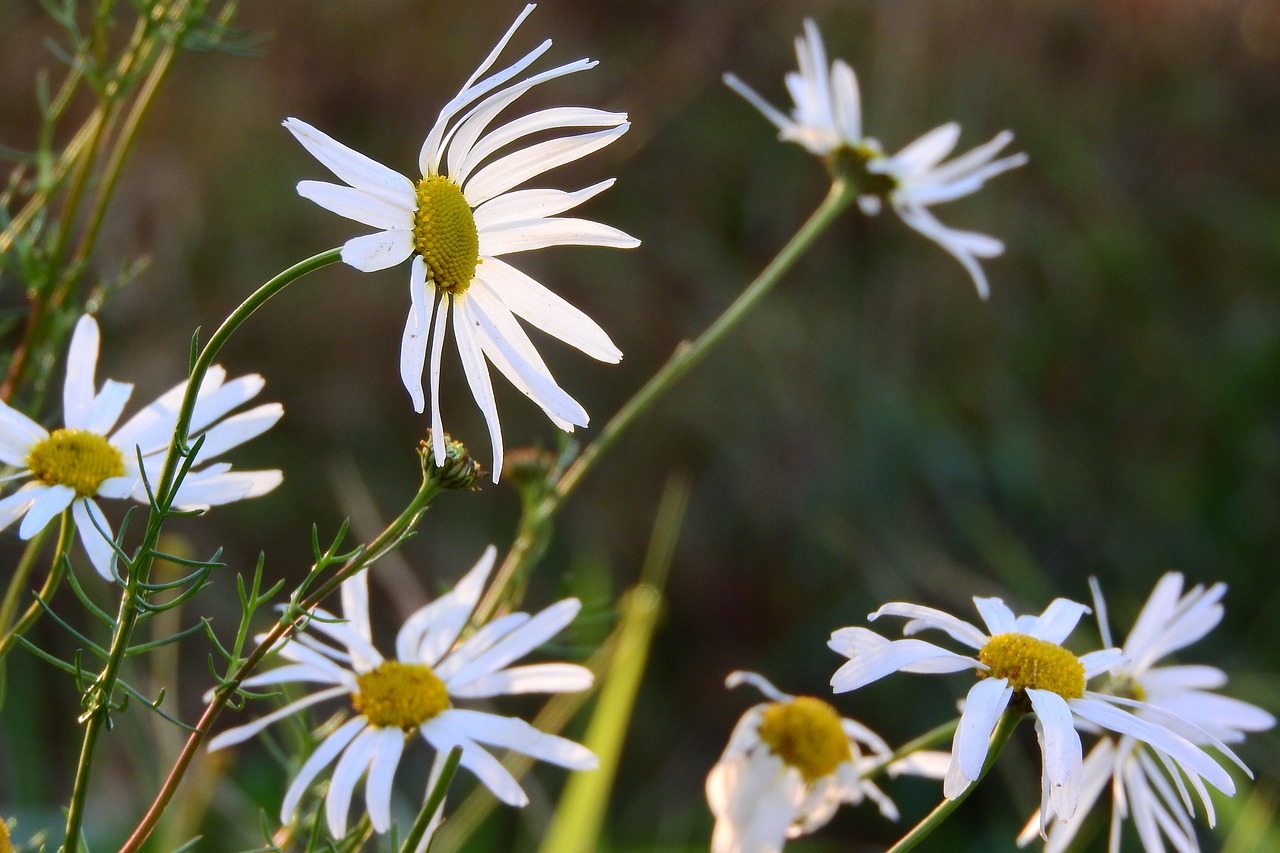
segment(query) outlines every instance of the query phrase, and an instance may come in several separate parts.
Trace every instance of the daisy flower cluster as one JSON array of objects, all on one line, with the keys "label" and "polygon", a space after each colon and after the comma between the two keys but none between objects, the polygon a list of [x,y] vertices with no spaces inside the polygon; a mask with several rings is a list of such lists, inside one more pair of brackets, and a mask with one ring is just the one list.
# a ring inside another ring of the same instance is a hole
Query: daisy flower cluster
[{"label": "daisy flower cluster", "polygon": [[[424,411],[423,371],[429,371],[431,426],[437,458],[444,458],[440,381],[444,338],[451,329],[470,389],[487,422],[493,448],[493,478],[496,483],[502,469],[503,447],[497,405],[488,369],[490,363],[566,432],[589,423],[585,409],[556,383],[517,317],[599,360],[616,364],[622,354],[601,327],[578,309],[505,260],[506,256],[560,244],[632,248],[640,242],[616,228],[582,218],[560,216],[611,187],[612,178],[576,191],[519,187],[556,167],[575,161],[618,140],[630,127],[626,114],[585,107],[559,107],[540,110],[493,127],[498,115],[540,84],[596,66],[585,58],[526,76],[526,71],[552,45],[549,39],[507,67],[490,72],[502,51],[535,5],[529,4],[454,97],[442,109],[422,145],[418,161],[419,179],[413,180],[353,150],[295,117],[283,123],[300,143],[347,185],[303,180],[298,193],[332,212],[380,230],[350,240],[342,247],[342,261],[366,273],[410,261],[409,292],[411,306],[402,339],[399,373],[418,413]],[[528,137],[584,128],[596,129],[546,139],[500,154]]]},{"label": "daisy flower cluster", "polygon": [[[111,527],[97,499],[131,499],[147,504],[146,483],[159,480],[188,383],[181,382],[117,427],[134,386],[108,379],[98,388],[95,377],[99,352],[100,331],[92,315],[83,315],[77,323],[69,347],[63,393],[63,427],[50,431],[0,400],[0,461],[16,470],[3,479],[24,484],[0,503],[0,531],[20,520],[19,538],[29,540],[70,507],[80,540],[95,570],[111,581],[116,551]],[[203,509],[265,494],[281,483],[280,470],[234,471],[229,463],[210,461],[267,430],[282,416],[283,408],[277,403],[263,404],[236,414],[230,413],[256,396],[265,385],[261,376],[247,375],[228,381],[223,367],[213,366],[201,384],[189,429],[191,442],[203,439],[197,459],[176,492],[174,504],[178,510]]]},{"label": "daisy flower cluster", "polygon": [[328,829],[336,840],[347,835],[348,815],[355,786],[363,777],[366,809],[374,830],[385,834],[392,825],[391,785],[409,737],[416,733],[442,756],[457,746],[461,749],[460,765],[470,771],[503,803],[523,807],[529,799],[515,778],[484,746],[508,749],[569,769],[595,769],[596,755],[575,742],[539,731],[521,719],[456,706],[457,700],[477,700],[513,694],[575,692],[591,687],[593,676],[585,667],[566,663],[510,665],[558,633],[571,622],[581,607],[577,599],[565,599],[533,615],[512,612],[464,634],[494,563],[496,552],[492,545],[450,592],[408,616],[396,636],[394,658],[384,657],[373,643],[368,601],[367,571],[360,572],[341,584],[342,618],[317,607],[305,627],[276,649],[286,664],[245,680],[245,689],[299,682],[321,685],[320,689],[250,723],[222,732],[208,743],[211,751],[243,742],[279,720],[326,700],[345,699],[351,715],[327,736],[301,766],[283,798],[279,820],[290,824],[314,779],[332,763],[334,767],[323,805]]},{"label": "daisy flower cluster", "polygon": [[773,106],[735,75],[725,74],[725,82],[761,112],[778,129],[780,139],[799,144],[855,183],[860,208],[868,215],[876,214],[886,201],[903,222],[950,253],[970,275],[981,298],[989,295],[989,284],[978,260],[1003,254],[1004,243],[989,235],[953,228],[940,222],[929,208],[979,191],[988,179],[1028,162],[1025,153],[999,156],[1014,137],[1006,130],[985,143],[945,163],[959,140],[960,126],[953,122],[936,127],[892,155],[886,155],[878,139],[864,135],[857,76],[843,59],[829,64],[821,34],[812,20],[804,21],[804,34],[796,38],[797,71],[786,74],[785,83],[794,105],[790,116]]}]

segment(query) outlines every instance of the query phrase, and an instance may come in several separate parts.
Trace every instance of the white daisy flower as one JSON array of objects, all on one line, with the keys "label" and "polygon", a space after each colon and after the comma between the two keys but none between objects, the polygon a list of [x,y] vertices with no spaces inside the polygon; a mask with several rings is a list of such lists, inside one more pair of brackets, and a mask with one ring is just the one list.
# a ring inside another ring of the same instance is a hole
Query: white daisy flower
[{"label": "white daisy flower", "polygon": [[[722,755],[707,777],[706,796],[716,821],[711,848],[714,853],[777,853],[788,839],[812,832],[827,823],[841,803],[859,803],[865,798],[874,801],[887,819],[896,820],[899,814],[893,803],[873,782],[863,778],[869,770],[889,760],[893,753],[880,737],[857,721],[841,717],[831,705],[813,697],[787,695],[758,674],[738,671],[727,676],[726,686],[732,688],[744,683],[752,684],[771,701],[748,708],[737,724]],[[865,757],[863,746],[873,754]]]},{"label": "white daisy flower", "polygon": [[[611,144],[630,129],[626,114],[585,107],[561,107],[541,110],[488,129],[501,112],[538,84],[596,66],[585,58],[512,82],[552,45],[549,39],[512,65],[483,77],[534,5],[530,4],[437,118],[422,147],[419,159],[420,180],[412,180],[350,149],[295,117],[283,123],[299,142],[348,186],[312,181],[300,182],[297,192],[332,212],[382,230],[346,242],[341,259],[364,272],[384,269],[412,258],[410,276],[411,308],[402,339],[400,374],[418,412],[424,412],[423,372],[430,338],[430,385],[432,432],[437,459],[444,457],[439,391],[442,347],[451,310],[454,336],[471,391],[488,424],[494,451],[493,476],[496,483],[503,463],[501,431],[486,359],[565,431],[588,424],[588,413],[556,383],[516,316],[603,362],[617,363],[622,354],[603,330],[585,314],[501,258],[505,255],[558,245],[586,245],[633,248],[639,241],[615,228],[584,219],[559,216],[613,185],[612,178],[575,192],[547,189],[514,189],[533,178]],[[547,139],[495,157],[496,153],[530,136],[572,128],[601,128],[590,132]]]},{"label": "white daisy flower", "polygon": [[959,124],[947,123],[925,134],[893,156],[887,156],[877,138],[863,136],[859,88],[854,70],[841,59],[828,65],[821,34],[812,20],[804,21],[805,34],[795,39],[799,71],[787,73],[785,81],[794,105],[790,117],[774,107],[733,74],[725,74],[725,82],[745,98],[778,128],[780,139],[797,143],[854,179],[860,208],[868,215],[876,214],[886,199],[903,222],[943,248],[961,263],[973,280],[981,297],[989,296],[988,282],[977,259],[1002,255],[1004,243],[988,235],[951,228],[940,223],[928,208],[977,192],[989,178],[1027,163],[1027,156],[1021,153],[995,159],[1014,137],[1006,130],[986,143],[944,164],[959,138]]},{"label": "white daisy flower", "polygon": [[[63,427],[51,432],[0,400],[0,462],[18,469],[3,480],[28,480],[18,491],[0,501],[0,531],[22,518],[18,536],[27,541],[70,506],[81,541],[96,571],[110,581],[114,556],[110,525],[95,498],[133,498],[145,504],[148,500],[142,474],[154,485],[160,477],[187,382],[180,383],[119,427],[115,428],[134,386],[108,379],[98,391],[95,380],[100,334],[93,316],[82,315],[75,328],[69,349],[63,396]],[[279,403],[264,404],[224,419],[229,412],[256,396],[265,384],[260,376],[248,375],[226,382],[226,370],[216,365],[209,370],[199,392],[189,430],[191,440],[205,438],[196,463],[204,463],[271,428],[284,412]],[[200,509],[266,494],[282,482],[279,470],[233,472],[226,462],[193,469],[178,490],[174,504],[181,510]]]},{"label": "white daisy flower", "polygon": [[1088,681],[1119,666],[1125,659],[1119,649],[1103,649],[1078,657],[1061,645],[1089,607],[1064,599],[1055,599],[1040,616],[1016,615],[999,598],[973,598],[988,632],[950,614],[911,603],[888,603],[868,617],[872,620],[887,615],[907,617],[903,632],[907,637],[926,629],[941,630],[960,643],[978,651],[974,656],[959,654],[918,639],[890,641],[865,628],[843,628],[833,633],[829,647],[850,658],[831,678],[835,692],[854,690],[894,672],[940,673],[976,670],[978,681],[967,693],[960,722],[953,740],[952,757],[944,782],[944,796],[953,800],[981,775],[992,733],[1001,714],[1013,701],[1033,712],[1042,756],[1042,815],[1051,811],[1063,821],[1075,814],[1083,793],[1082,745],[1074,724],[1080,720],[1116,734],[1133,736],[1181,769],[1206,801],[1205,780],[1228,795],[1235,791],[1233,780],[1210,756],[1164,721],[1155,722],[1117,706],[1122,704],[1140,711],[1145,705],[1085,689]]},{"label": "white daisy flower", "polygon": [[[1145,703],[1135,713],[1171,728],[1200,746],[1243,742],[1246,733],[1273,728],[1275,717],[1259,707],[1213,692],[1225,686],[1228,678],[1220,668],[1204,665],[1155,665],[1159,660],[1201,639],[1219,623],[1225,613],[1220,602],[1227,588],[1220,582],[1207,588],[1198,585],[1183,593],[1184,578],[1179,572],[1169,572],[1158,581],[1121,648],[1127,659],[1110,673],[1110,684],[1100,688],[1105,692]],[[1131,736],[1101,739],[1085,758],[1081,802],[1074,818],[1055,824],[1049,831],[1044,850],[1055,853],[1065,850],[1076,835],[1087,813],[1110,782],[1113,799],[1109,851],[1119,852],[1123,820],[1130,815],[1146,851],[1163,851],[1162,833],[1179,852],[1194,853],[1200,849],[1192,819],[1193,807],[1180,779],[1162,770],[1157,756]],[[1093,585],[1095,605],[1104,643],[1111,643],[1104,601],[1095,581]],[[1037,837],[1040,818],[1034,814],[1017,841],[1024,847]],[[1213,810],[1207,806],[1208,823],[1214,824]]]},{"label": "white daisy flower", "polygon": [[398,632],[394,659],[384,658],[372,644],[366,571],[341,584],[343,621],[318,608],[306,627],[341,644],[341,650],[300,631],[280,646],[279,655],[291,663],[245,680],[244,688],[303,681],[327,686],[253,722],[224,732],[209,741],[210,751],[246,741],[270,724],[324,700],[344,697],[351,703],[352,717],[326,737],[302,766],[286,793],[279,814],[283,824],[292,820],[304,794],[321,771],[337,760],[325,800],[326,821],[333,838],[344,838],[354,786],[366,775],[365,800],[372,826],[381,834],[391,827],[391,786],[407,737],[416,730],[440,755],[461,746],[461,766],[470,770],[504,803],[522,807],[529,800],[513,776],[481,744],[512,750],[570,769],[595,769],[597,757],[578,743],[539,731],[523,720],[454,706],[457,699],[482,699],[504,694],[573,692],[590,688],[593,674],[584,667],[563,662],[508,666],[568,626],[581,607],[577,599],[565,599],[532,616],[516,612],[493,620],[459,642],[495,561],[492,545],[453,590],[410,615]]}]

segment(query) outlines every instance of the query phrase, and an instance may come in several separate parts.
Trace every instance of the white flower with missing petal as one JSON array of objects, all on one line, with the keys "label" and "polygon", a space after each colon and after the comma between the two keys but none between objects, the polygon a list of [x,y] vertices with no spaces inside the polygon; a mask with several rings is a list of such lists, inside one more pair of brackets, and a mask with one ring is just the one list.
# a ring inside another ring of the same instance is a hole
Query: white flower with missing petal
[{"label": "white flower with missing petal", "polygon": [[[1207,588],[1198,585],[1183,593],[1184,578],[1172,571],[1161,578],[1142,609],[1122,648],[1127,660],[1110,672],[1109,681],[1100,691],[1143,703],[1134,713],[1167,726],[1200,746],[1242,742],[1246,734],[1273,728],[1275,717],[1259,707],[1213,692],[1225,686],[1228,677],[1220,668],[1204,665],[1154,665],[1167,656],[1201,639],[1223,619],[1222,599],[1227,587],[1220,582]],[[1081,801],[1075,817],[1052,825],[1045,843],[1046,853],[1062,853],[1082,827],[1084,817],[1109,785],[1114,796],[1108,850],[1119,853],[1124,819],[1131,817],[1145,851],[1165,851],[1162,834],[1177,851],[1194,853],[1200,849],[1193,822],[1194,808],[1184,787],[1160,756],[1131,736],[1101,738],[1085,758]],[[1097,584],[1091,581],[1098,621],[1105,643],[1111,643],[1105,603]],[[1019,845],[1029,844],[1039,835],[1040,813],[1036,813],[1018,838]],[[1214,824],[1213,809],[1206,807],[1209,824]]]},{"label": "white flower with missing petal", "polygon": [[[327,699],[345,698],[351,703],[351,718],[326,737],[303,765],[286,792],[280,811],[281,822],[291,822],[306,791],[321,772],[336,761],[325,802],[326,821],[333,838],[344,838],[354,787],[365,777],[365,800],[372,827],[381,834],[391,827],[391,787],[408,736],[416,732],[442,755],[461,746],[461,766],[473,772],[493,794],[508,805],[523,806],[529,800],[516,780],[483,745],[508,749],[570,769],[595,769],[597,756],[575,742],[539,731],[523,720],[454,706],[457,699],[484,699],[506,694],[574,692],[591,686],[592,672],[576,664],[552,663],[509,666],[569,625],[581,607],[577,599],[565,599],[532,616],[515,612],[495,619],[459,641],[484,587],[496,554],[492,545],[453,590],[410,615],[397,634],[395,658],[387,659],[373,646],[368,607],[367,571],[341,584],[343,621],[318,608],[308,626],[281,645],[277,653],[291,663],[245,680],[246,689],[296,681],[329,685],[249,724],[231,729],[210,740],[210,751],[245,741],[272,723]],[[312,633],[322,634],[342,645],[342,649],[313,638]]]},{"label": "white flower with missing petal", "polygon": [[988,753],[989,741],[1001,714],[1014,701],[1033,713],[1042,756],[1042,815],[1053,813],[1062,821],[1074,815],[1083,795],[1082,744],[1075,727],[1078,721],[1143,742],[1183,771],[1206,803],[1205,781],[1229,795],[1236,789],[1230,776],[1207,753],[1164,720],[1154,721],[1137,713],[1148,706],[1086,689],[1087,682],[1120,666],[1125,659],[1119,649],[1105,649],[1078,656],[1061,646],[1089,607],[1064,599],[1056,599],[1038,616],[1017,616],[998,598],[973,598],[988,631],[939,610],[908,603],[888,603],[868,617],[872,620],[888,615],[908,618],[903,633],[909,637],[925,629],[939,630],[976,651],[975,655],[960,654],[918,639],[888,640],[865,628],[851,627],[835,631],[828,646],[850,659],[831,678],[835,692],[851,691],[897,671],[934,674],[974,670],[979,678],[967,694],[953,743],[951,763],[944,781],[944,796],[953,800],[980,776]]},{"label": "white flower with missing petal", "polygon": [[[529,180],[613,143],[630,128],[625,114],[584,107],[560,107],[541,110],[489,129],[500,113],[537,85],[596,65],[585,58],[517,80],[552,44],[549,39],[512,65],[484,77],[533,5],[529,5],[452,100],[445,105],[423,144],[419,159],[420,180],[414,181],[345,146],[304,122],[292,117],[283,123],[299,142],[348,186],[312,181],[300,182],[298,193],[331,211],[382,230],[346,242],[341,259],[364,272],[385,269],[412,258],[410,274],[411,307],[402,338],[400,374],[418,412],[424,412],[423,374],[430,342],[429,380],[433,439],[437,459],[444,457],[439,388],[443,344],[452,311],[452,329],[470,389],[487,422],[493,447],[493,478],[497,481],[502,465],[501,429],[486,359],[564,431],[588,424],[588,413],[557,384],[516,317],[600,360],[616,364],[622,353],[594,320],[503,259],[505,255],[559,245],[588,245],[632,249],[639,241],[615,228],[585,219],[560,216],[613,185],[612,178],[575,192],[547,189],[515,189]],[[495,157],[498,152],[533,135],[574,128],[599,129],[544,140]]]},{"label": "white flower with missing petal", "polygon": [[778,128],[780,139],[797,143],[828,162],[831,168],[855,183],[860,209],[873,216],[887,200],[902,221],[955,257],[970,275],[982,299],[989,295],[988,281],[977,259],[995,257],[1003,253],[1003,242],[988,235],[951,228],[938,221],[929,207],[975,193],[992,177],[1028,162],[1023,153],[997,158],[1014,137],[1006,130],[986,143],[944,164],[959,138],[959,126],[952,122],[930,131],[892,156],[886,155],[878,139],[863,135],[860,94],[856,76],[849,64],[839,59],[828,65],[821,34],[812,20],[804,21],[805,34],[796,39],[798,71],[787,73],[785,81],[794,105],[790,117],[774,107],[732,73],[723,79]]},{"label": "white flower with missing petal", "polygon": [[[178,384],[119,427],[115,428],[134,386],[107,379],[98,391],[95,380],[100,334],[95,319],[86,314],[77,322],[69,348],[63,396],[63,427],[51,432],[0,400],[0,462],[18,469],[3,480],[28,480],[19,490],[0,501],[0,531],[22,518],[18,536],[25,540],[37,534],[69,507],[81,541],[96,571],[110,581],[115,553],[110,525],[96,499],[101,498],[148,500],[142,474],[154,486],[161,473],[188,382]],[[271,428],[284,412],[278,403],[264,404],[229,417],[223,417],[258,394],[265,384],[259,375],[247,375],[227,382],[225,369],[215,365],[208,371],[197,398],[189,430],[190,440],[205,439],[194,465],[180,487],[173,502],[179,510],[200,509],[266,494],[282,482],[279,470],[234,472],[228,462],[197,467]]]},{"label": "white flower with missing petal", "polygon": [[749,682],[770,700],[747,710],[737,724],[722,755],[708,776],[705,793],[716,821],[711,848],[714,853],[777,853],[788,839],[812,832],[827,823],[841,803],[859,803],[865,798],[875,802],[886,819],[897,820],[898,814],[893,802],[863,775],[891,758],[892,752],[879,736],[856,721],[841,717],[831,705],[814,697],[785,695],[759,674],[734,671],[725,681],[730,688]]}]

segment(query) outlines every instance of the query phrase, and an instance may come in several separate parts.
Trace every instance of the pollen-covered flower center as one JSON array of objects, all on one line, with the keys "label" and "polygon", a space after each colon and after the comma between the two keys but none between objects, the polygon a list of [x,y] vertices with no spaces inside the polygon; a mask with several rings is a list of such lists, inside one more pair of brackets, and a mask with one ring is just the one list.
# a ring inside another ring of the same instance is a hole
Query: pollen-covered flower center
[{"label": "pollen-covered flower center", "polygon": [[977,659],[991,668],[983,676],[1008,679],[1010,686],[1019,691],[1029,688],[1048,690],[1068,699],[1082,697],[1085,685],[1084,667],[1076,656],[1059,645],[1019,633],[1006,633],[993,636],[978,653]]},{"label": "pollen-covered flower center", "polygon": [[449,697],[444,684],[429,666],[395,661],[385,661],[375,669],[357,677],[358,691],[352,698],[352,707],[376,726],[410,731],[449,707]]},{"label": "pollen-covered flower center", "polygon": [[832,774],[838,765],[853,758],[850,743],[842,728],[839,715],[829,704],[812,697],[798,697],[789,701],[772,703],[764,710],[758,730],[761,740],[788,765],[797,768],[807,783]]},{"label": "pollen-covered flower center", "polygon": [[62,485],[70,487],[81,497],[96,495],[101,483],[106,479],[124,475],[123,458],[121,452],[100,435],[85,430],[71,429],[59,429],[31,448],[26,458],[27,467],[39,481],[47,485]]},{"label": "pollen-covered flower center", "polygon": [[467,290],[479,261],[479,239],[473,213],[459,185],[443,176],[427,176],[418,183],[416,192],[418,205],[414,218],[413,236],[415,249],[425,262],[428,276],[438,288],[450,293],[461,294]]}]

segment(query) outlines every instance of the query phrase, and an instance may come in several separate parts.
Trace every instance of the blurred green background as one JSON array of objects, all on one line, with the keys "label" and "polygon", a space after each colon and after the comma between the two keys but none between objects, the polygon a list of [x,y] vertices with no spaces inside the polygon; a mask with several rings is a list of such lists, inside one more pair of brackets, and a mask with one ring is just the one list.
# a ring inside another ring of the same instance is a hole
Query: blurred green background
[{"label": "blurred green background", "polygon": [[[778,105],[803,17],[816,19],[833,54],[860,72],[867,130],[892,151],[946,120],[960,121],[964,150],[1009,127],[1032,162],[938,213],[944,221],[1005,239],[1007,254],[987,265],[993,296],[984,304],[955,261],[891,216],[844,216],[768,301],[624,438],[568,505],[526,602],[535,609],[570,591],[586,599],[585,617],[557,652],[580,659],[611,622],[614,596],[636,580],[660,491],[671,472],[688,476],[694,489],[668,587],[669,597],[629,735],[602,850],[704,849],[712,827],[701,786],[739,714],[758,697],[721,686],[730,669],[758,669],[785,691],[823,695],[840,658],[824,647],[827,636],[889,600],[917,600],[973,619],[972,595],[1000,595],[1020,610],[1037,612],[1055,595],[1087,600],[1087,577],[1099,577],[1122,633],[1161,572],[1177,568],[1192,582],[1228,582],[1226,623],[1182,658],[1228,669],[1232,694],[1275,711],[1280,702],[1280,183],[1280,6],[1272,0],[1042,0],[1035,2],[547,0],[519,32],[510,57],[551,36],[550,64],[590,55],[601,66],[535,90],[526,107],[577,104],[629,111],[634,128],[617,144],[540,181],[570,190],[616,174],[617,185],[582,212],[642,238],[638,251],[562,248],[519,257],[519,265],[596,318],[626,354],[621,366],[600,365],[551,339],[534,337],[557,377],[601,425],[681,342],[704,328],[786,240],[826,191],[824,170],[719,81],[731,69]],[[142,254],[151,266],[104,309],[102,375],[136,382],[139,403],[181,378],[192,327],[211,328],[253,288],[284,267],[362,231],[294,194],[297,180],[331,178],[278,124],[295,115],[408,175],[432,120],[519,10],[517,1],[279,0],[244,5],[237,25],[263,38],[254,57],[185,55],[161,93],[118,192],[97,264],[104,278]],[[309,562],[309,524],[330,532],[349,514],[359,536],[395,514],[418,482],[413,446],[426,430],[397,378],[397,349],[408,304],[405,267],[369,275],[333,266],[284,294],[253,320],[224,354],[232,372],[261,372],[287,416],[271,433],[233,456],[240,467],[282,467],[286,483],[272,496],[177,526],[198,553],[226,546],[227,579],[202,599],[225,631],[235,622],[229,572],[250,570],[260,548],[270,576],[296,578]],[[45,701],[7,704],[0,719],[0,811],[58,825],[78,744],[74,687],[27,656],[11,665],[9,679],[40,679]],[[400,557],[375,572],[388,633],[411,608],[458,577],[488,544],[510,541],[519,504],[507,485],[440,499]],[[1007,758],[930,849],[1004,850],[1038,801],[1035,741],[1026,725]],[[31,147],[33,69],[53,66],[38,3],[0,2],[0,142]],[[899,677],[834,701],[897,744],[950,717],[965,682]],[[210,792],[209,850],[252,845],[255,825],[231,826],[229,816],[276,810],[285,781],[262,750],[241,749],[236,780]],[[165,764],[161,755],[107,754],[92,812],[110,834],[132,824]],[[1280,741],[1270,732],[1239,750],[1259,778],[1223,810],[1216,848],[1251,816],[1270,823],[1280,791]],[[524,812],[500,811],[473,849],[531,849],[564,774],[538,771]],[[865,806],[843,810],[828,829],[789,850],[878,850],[901,833]],[[448,429],[488,460],[487,436],[455,358],[447,355],[443,406]],[[508,386],[496,381],[507,447],[555,444],[555,427]],[[204,646],[191,642],[175,695],[190,718],[208,681]],[[935,785],[891,784],[907,826],[935,803]],[[397,785],[407,805],[420,793],[426,749]],[[113,750],[151,721],[131,712],[117,726]],[[70,654],[71,640],[44,626],[43,641]],[[11,530],[1,542],[6,561],[19,550]],[[1105,809],[1092,843],[1105,848]]]}]

